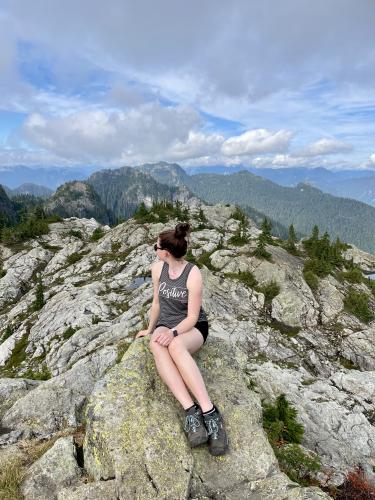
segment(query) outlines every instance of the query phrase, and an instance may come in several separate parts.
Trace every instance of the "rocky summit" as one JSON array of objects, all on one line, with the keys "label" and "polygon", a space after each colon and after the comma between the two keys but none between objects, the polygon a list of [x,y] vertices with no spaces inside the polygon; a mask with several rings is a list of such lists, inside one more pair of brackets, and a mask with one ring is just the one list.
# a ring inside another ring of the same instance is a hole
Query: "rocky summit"
[{"label": "rocky summit", "polygon": [[[152,223],[131,219],[111,228],[91,219],[67,218],[49,225],[50,232],[16,247],[0,246],[0,462],[3,474],[19,472],[19,499],[190,499],[265,500],[329,498],[329,487],[341,487],[349,471],[360,465],[368,481],[374,481],[375,453],[375,320],[358,316],[347,304],[349,289],[366,296],[370,310],[375,313],[375,297],[365,282],[351,282],[331,272],[312,287],[305,281],[303,251],[291,253],[275,238],[265,246],[271,257],[266,259],[254,255],[260,230],[248,219],[245,243],[238,244],[239,221],[233,205],[193,204],[188,217],[192,227],[187,258],[200,266],[204,281],[203,304],[209,319],[209,336],[203,347],[194,355],[214,402],[221,409],[228,433],[230,448],[227,455],[213,458],[205,445],[190,450],[183,429],[183,410],[160,379],[146,337],[134,339],[135,333],[146,327],[153,294],[150,268],[156,257],[153,247],[159,232],[178,223],[178,219]],[[296,445],[284,443],[284,454],[271,441],[262,416],[267,405],[272,405],[284,393],[304,431],[299,450],[306,457],[319,459],[321,467],[303,474],[299,462],[291,475],[286,451]],[[346,256],[367,274],[375,273],[375,257],[352,247]]]}]

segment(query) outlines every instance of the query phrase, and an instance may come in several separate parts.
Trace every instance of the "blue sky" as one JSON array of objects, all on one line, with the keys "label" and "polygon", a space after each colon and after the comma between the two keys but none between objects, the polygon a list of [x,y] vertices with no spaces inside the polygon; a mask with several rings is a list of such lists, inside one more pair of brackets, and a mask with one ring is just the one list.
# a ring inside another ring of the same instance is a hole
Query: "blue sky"
[{"label": "blue sky", "polygon": [[4,0],[0,7],[0,165],[94,165],[112,167],[164,160],[187,166],[220,164],[277,167],[300,166],[311,167],[375,169],[375,37],[373,27],[375,4],[372,0],[317,0],[313,3],[302,0],[279,0],[218,2],[211,0],[182,3],[174,0],[140,0],[136,3],[125,0],[83,0],[79,2]]}]

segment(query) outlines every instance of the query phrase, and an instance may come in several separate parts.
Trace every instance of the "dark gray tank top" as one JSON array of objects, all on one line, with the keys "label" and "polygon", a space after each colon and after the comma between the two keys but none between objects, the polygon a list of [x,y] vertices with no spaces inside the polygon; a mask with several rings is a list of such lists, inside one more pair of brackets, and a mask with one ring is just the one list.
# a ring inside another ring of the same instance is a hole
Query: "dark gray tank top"
[{"label": "dark gray tank top", "polygon": [[[188,262],[179,277],[175,279],[171,279],[169,276],[169,264],[164,261],[159,280],[158,297],[159,295],[160,312],[158,320],[158,324],[162,324],[170,328],[174,327],[181,321],[187,317],[188,307],[188,296],[189,292],[186,285],[189,272],[194,265],[193,263]],[[207,317],[202,305],[199,314],[198,321],[207,321]]]}]

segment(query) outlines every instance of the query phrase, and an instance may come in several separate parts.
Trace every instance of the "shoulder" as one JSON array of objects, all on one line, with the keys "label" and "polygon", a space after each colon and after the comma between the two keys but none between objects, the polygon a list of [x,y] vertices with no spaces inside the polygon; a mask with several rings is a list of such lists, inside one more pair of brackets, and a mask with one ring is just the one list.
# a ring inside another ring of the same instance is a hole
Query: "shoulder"
[{"label": "shoulder", "polygon": [[153,262],[151,266],[151,270],[152,278],[155,279],[159,279],[164,262],[162,261],[155,261],[157,262]]},{"label": "shoulder", "polygon": [[201,272],[198,266],[194,264],[191,268],[188,275],[187,282],[187,286],[193,286],[196,284],[201,284],[202,282],[202,277]]}]

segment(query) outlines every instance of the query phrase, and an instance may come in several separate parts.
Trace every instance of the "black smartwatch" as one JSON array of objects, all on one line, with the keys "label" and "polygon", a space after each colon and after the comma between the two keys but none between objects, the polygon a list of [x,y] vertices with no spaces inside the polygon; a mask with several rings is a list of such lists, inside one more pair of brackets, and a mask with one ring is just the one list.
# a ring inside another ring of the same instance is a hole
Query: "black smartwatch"
[{"label": "black smartwatch", "polygon": [[176,329],[173,329],[172,332],[174,337],[178,336],[178,333]]}]

